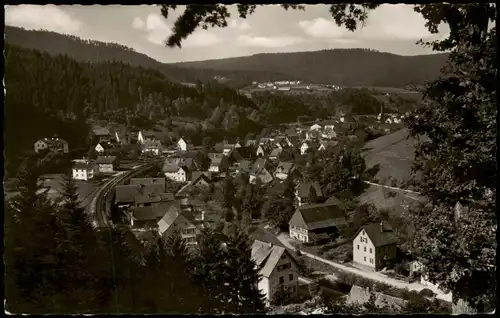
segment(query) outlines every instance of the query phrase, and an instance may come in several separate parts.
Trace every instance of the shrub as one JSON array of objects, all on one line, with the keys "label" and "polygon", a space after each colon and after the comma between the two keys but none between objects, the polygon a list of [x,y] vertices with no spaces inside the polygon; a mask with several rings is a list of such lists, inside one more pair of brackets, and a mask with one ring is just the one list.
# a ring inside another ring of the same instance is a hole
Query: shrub
[{"label": "shrub", "polygon": [[421,295],[425,297],[432,297],[436,294],[433,291],[427,288],[422,289],[419,293]]}]

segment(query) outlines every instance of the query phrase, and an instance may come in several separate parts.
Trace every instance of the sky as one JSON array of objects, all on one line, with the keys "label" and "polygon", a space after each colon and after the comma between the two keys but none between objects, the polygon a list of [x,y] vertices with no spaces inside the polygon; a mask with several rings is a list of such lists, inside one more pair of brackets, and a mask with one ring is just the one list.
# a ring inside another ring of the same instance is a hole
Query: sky
[{"label": "sky", "polygon": [[101,5],[84,6],[80,5],[67,5],[63,6],[47,5],[43,6],[31,5],[5,6],[5,24],[30,29],[42,29],[100,41],[117,43],[130,47],[159,61],[167,63],[225,58],[264,53],[311,51],[340,48],[367,48],[402,55],[416,55],[432,53],[431,49],[415,44],[419,39],[430,40],[446,37],[449,32],[448,26],[442,25],[439,34],[432,36],[426,28],[424,19],[417,13],[413,11],[412,5],[400,4],[385,4],[369,13],[368,20],[364,27],[352,32],[336,25],[329,14],[327,5],[306,5],[306,11],[286,11],[277,5],[267,5],[258,7],[255,12],[245,20],[238,17],[235,6],[230,6],[231,16],[228,21],[228,27],[196,31],[182,43],[182,48],[167,48],[164,43],[176,18],[183,12],[183,6],[178,6],[177,10],[166,19],[162,17],[158,6],[146,5],[137,6]]}]

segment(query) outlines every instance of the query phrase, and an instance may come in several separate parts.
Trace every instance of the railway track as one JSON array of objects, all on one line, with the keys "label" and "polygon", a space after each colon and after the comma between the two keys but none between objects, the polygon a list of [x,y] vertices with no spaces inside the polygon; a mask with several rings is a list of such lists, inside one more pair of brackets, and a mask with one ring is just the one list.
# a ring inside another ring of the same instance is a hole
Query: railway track
[{"label": "railway track", "polygon": [[133,170],[124,172],[112,179],[108,181],[99,189],[91,203],[90,211],[94,218],[96,227],[99,228],[104,228],[108,227],[112,225],[109,219],[110,215],[110,208],[112,203],[111,201],[113,197],[112,192],[115,186],[125,181],[126,180],[144,172],[152,168],[162,161],[159,160],[144,164],[134,168]]}]

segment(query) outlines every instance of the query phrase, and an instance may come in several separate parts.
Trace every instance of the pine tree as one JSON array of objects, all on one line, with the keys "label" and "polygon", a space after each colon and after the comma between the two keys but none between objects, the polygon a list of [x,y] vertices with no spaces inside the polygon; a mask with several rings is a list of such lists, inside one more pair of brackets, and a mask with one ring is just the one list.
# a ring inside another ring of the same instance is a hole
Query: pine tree
[{"label": "pine tree", "polygon": [[227,244],[227,249],[229,258],[227,263],[229,278],[231,279],[230,284],[231,302],[228,310],[230,313],[241,314],[258,313],[264,309],[264,297],[258,287],[258,283],[260,278],[259,270],[251,256],[251,247],[249,237],[244,231],[240,230],[233,236],[229,237]]}]

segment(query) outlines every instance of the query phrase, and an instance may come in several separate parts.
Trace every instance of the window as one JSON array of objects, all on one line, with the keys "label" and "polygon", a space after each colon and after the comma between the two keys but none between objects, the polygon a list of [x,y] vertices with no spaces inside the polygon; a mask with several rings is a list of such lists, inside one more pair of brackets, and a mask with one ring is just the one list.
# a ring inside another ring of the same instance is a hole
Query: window
[{"label": "window", "polygon": [[364,262],[366,262],[366,255],[364,258]]},{"label": "window", "polygon": [[366,245],[364,248],[364,252],[366,252]]},{"label": "window", "polygon": [[370,263],[373,264],[373,258],[370,258]]},{"label": "window", "polygon": [[292,281],[293,279],[293,274],[289,274],[289,280]]},{"label": "window", "polygon": [[372,248],[370,248],[369,251],[369,253],[372,253]]},{"label": "window", "polygon": [[292,292],[295,293],[296,289],[295,285],[293,285],[292,288]]},{"label": "window", "polygon": [[284,283],[284,277],[280,277],[279,279],[279,283],[282,284]]},{"label": "window", "polygon": [[358,243],[357,248],[359,251],[359,245]]}]

